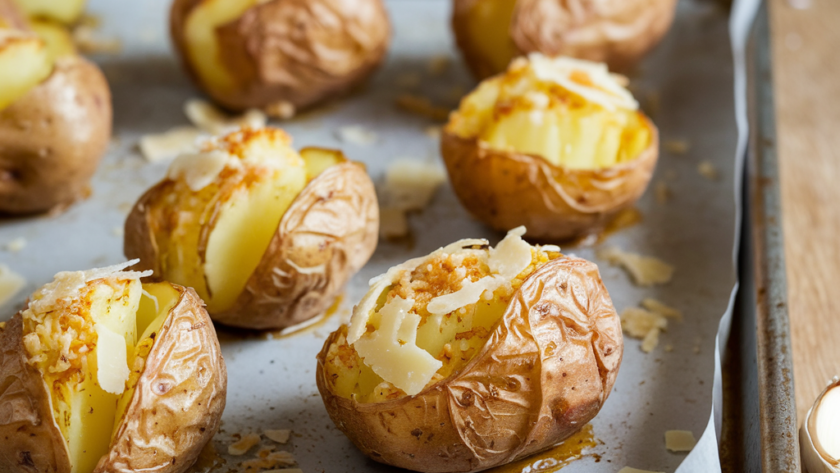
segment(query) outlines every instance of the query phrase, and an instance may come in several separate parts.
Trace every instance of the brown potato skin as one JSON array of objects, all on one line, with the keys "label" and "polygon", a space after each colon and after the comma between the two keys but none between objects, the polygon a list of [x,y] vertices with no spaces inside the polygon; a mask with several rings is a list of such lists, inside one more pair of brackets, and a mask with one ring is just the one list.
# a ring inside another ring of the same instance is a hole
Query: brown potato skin
[{"label": "brown potato skin", "polygon": [[[149,355],[132,400],[107,454],[100,461],[93,473],[151,471],[163,473],[183,473],[191,467],[204,447],[218,431],[226,400],[227,380],[226,368],[214,327],[199,297],[193,289],[172,284],[182,295],[165,322]],[[159,447],[168,443],[172,450]]]},{"label": "brown potato skin", "polygon": [[26,351],[23,344],[23,335],[22,318],[19,312],[7,324],[4,330],[0,331],[0,473],[70,473],[69,454],[64,438],[53,418],[50,396],[46,385],[39,371],[26,363]]},{"label": "brown potato skin", "polygon": [[651,143],[636,159],[607,168],[594,170],[571,169],[551,164],[540,156],[492,149],[476,138],[462,138],[446,127],[442,133],[441,151],[453,189],[461,202],[471,214],[494,229],[505,231],[525,224],[528,236],[535,239],[558,241],[572,238],[601,229],[620,211],[633,205],[644,192],[652,176],[658,157],[658,131],[650,120],[645,118],[652,133]]},{"label": "brown potato skin", "polygon": [[[677,0],[578,0],[570,2],[563,0],[517,0],[508,34],[516,49],[522,54],[537,52],[552,56],[564,55],[597,62],[606,62],[612,71],[628,71],[650,50],[657,45],[670,27],[674,17]],[[452,24],[457,43],[471,71],[480,80],[498,73],[482,54],[469,36],[466,25],[466,16],[476,2],[493,0],[454,0]]]},{"label": "brown potato skin", "polygon": [[619,319],[595,264],[579,258],[561,258],[546,263],[525,280],[480,353],[456,374],[427,388],[417,395],[380,403],[363,404],[332,394],[323,366],[329,347],[338,337],[338,330],[330,335],[318,357],[317,384],[327,410],[334,423],[365,454],[376,461],[420,472],[476,472],[522,458],[555,445],[594,418],[611,392],[622,359],[623,341]]},{"label": "brown potato skin", "polygon": [[[307,184],[283,216],[262,259],[233,306],[227,311],[210,314],[214,321],[230,326],[252,329],[280,329],[295,325],[324,312],[333,302],[346,283],[368,260],[375,250],[378,240],[379,210],[374,187],[362,164],[345,162],[329,167]],[[141,197],[129,215],[125,226],[124,251],[129,259],[140,258],[139,268],[153,270],[158,275],[162,274],[158,249],[152,232],[154,213],[150,205],[160,199],[159,193],[167,191],[167,181],[162,181]],[[302,274],[294,267],[307,268],[324,265],[326,271],[316,274]],[[206,246],[215,217],[211,217],[203,238]]]},{"label": "brown potato skin", "polygon": [[[213,326],[196,293],[192,289],[172,285],[182,294],[159,333],[124,419],[110,447],[110,452],[101,459],[94,472],[132,472],[142,468],[162,473],[183,473],[194,463],[203,447],[217,431],[225,404],[227,373]],[[26,363],[22,334],[22,319],[19,312],[0,335],[0,405],[0,472],[70,473],[71,469],[65,441],[53,418],[49,394],[40,372]],[[175,453],[174,457],[167,449],[153,447],[167,444]]]},{"label": "brown potato skin", "polygon": [[94,64],[78,56],[57,59],[51,76],[5,109],[0,111],[0,213],[22,214],[47,211],[59,206],[67,205],[85,196],[89,191],[89,183],[108,145],[111,135],[112,114],[110,90],[103,74]]},{"label": "brown potato skin", "polygon": [[184,67],[197,85],[223,107],[236,111],[252,108],[270,109],[272,105],[283,102],[293,105],[298,112],[330,98],[344,94],[363,82],[381,63],[389,46],[391,26],[382,0],[272,0],[249,9],[239,18],[217,29],[221,60],[237,84],[236,91],[215,90],[207,85],[190,63],[184,36],[183,27],[190,12],[201,0],[174,0],[170,15],[170,32]]}]

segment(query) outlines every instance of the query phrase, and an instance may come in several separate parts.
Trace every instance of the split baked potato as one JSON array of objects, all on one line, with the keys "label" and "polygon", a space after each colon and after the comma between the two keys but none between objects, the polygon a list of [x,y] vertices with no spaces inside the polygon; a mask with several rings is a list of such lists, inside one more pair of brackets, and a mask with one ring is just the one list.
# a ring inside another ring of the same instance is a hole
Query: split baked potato
[{"label": "split baked potato", "polygon": [[379,214],[374,187],[362,164],[349,161],[338,151],[304,147],[299,153],[291,149],[291,138],[279,128],[243,129],[207,143],[200,153],[180,156],[171,165],[168,177],[147,191],[137,202],[125,222],[125,254],[141,260],[140,268],[153,270],[157,276],[195,289],[205,302],[213,320],[226,325],[254,329],[279,329],[295,325],[326,311],[350,277],[366,263],[377,245]]},{"label": "split baked potato", "polygon": [[26,15],[32,18],[40,18],[68,25],[75,23],[80,19],[86,6],[87,0],[10,0],[16,3],[22,9]]},{"label": "split baked potato", "polygon": [[110,91],[105,77],[94,64],[77,55],[69,35],[61,26],[40,20],[34,20],[24,28],[0,27],[0,213],[22,214],[47,211],[73,202],[89,193],[89,182],[108,145],[111,133],[112,115]]},{"label": "split baked potato", "polygon": [[619,319],[594,263],[562,255],[556,246],[532,246],[521,239],[524,229],[513,229],[494,249],[484,240],[461,240],[421,258],[412,259],[371,281],[371,289],[354,309],[351,321],[329,336],[318,356],[317,386],[333,423],[365,454],[376,461],[421,472],[474,472],[507,463],[550,447],[577,431],[596,415],[611,392],[622,359],[623,341]]},{"label": "split baked potato", "polygon": [[378,66],[386,53],[390,39],[390,24],[382,0],[174,0],[170,14],[170,29],[175,47],[185,68],[196,84],[222,106],[235,111],[258,107],[273,116],[288,118],[298,111],[346,92],[363,82]]},{"label": "split baked potato", "polygon": [[457,43],[469,68],[479,80],[504,71],[511,60],[518,56],[536,52],[554,56],[563,55],[599,62],[606,62],[611,69],[622,71],[629,69],[657,44],[669,29],[674,17],[677,0],[578,0],[572,1],[550,0],[454,0],[452,23]]},{"label": "split baked potato", "polygon": [[33,294],[27,306],[0,330],[0,446],[0,471],[74,473],[148,471],[179,473],[187,470],[218,429],[225,404],[227,376],[216,333],[199,297],[190,289],[165,282],[142,284],[142,273],[122,271],[134,261],[113,267],[77,272],[63,272]]},{"label": "split baked potato", "polygon": [[464,206],[476,217],[492,227],[502,231],[522,225],[528,227],[528,237],[552,240],[568,239],[601,229],[620,211],[632,205],[644,192],[652,176],[658,156],[658,129],[638,108],[638,104],[622,84],[622,78],[609,73],[605,65],[563,57],[551,58],[535,53],[513,61],[507,72],[484,81],[463,99],[442,132],[441,151],[454,191]]}]

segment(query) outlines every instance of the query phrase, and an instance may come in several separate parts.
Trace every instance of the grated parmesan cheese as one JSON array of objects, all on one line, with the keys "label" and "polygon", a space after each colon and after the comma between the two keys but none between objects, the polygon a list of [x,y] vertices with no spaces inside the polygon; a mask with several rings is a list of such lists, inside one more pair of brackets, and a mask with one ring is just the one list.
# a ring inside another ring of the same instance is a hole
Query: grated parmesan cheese
[{"label": "grated parmesan cheese", "polygon": [[683,430],[670,430],[665,432],[665,442],[667,450],[674,452],[688,452],[693,449],[697,442],[692,432]]},{"label": "grated parmesan cheese", "polygon": [[650,286],[667,283],[671,280],[674,270],[673,266],[667,264],[657,258],[644,256],[637,254],[623,251],[616,247],[599,250],[597,254],[599,258],[607,260],[610,264],[619,266],[626,270],[632,277],[635,284],[639,286]]}]

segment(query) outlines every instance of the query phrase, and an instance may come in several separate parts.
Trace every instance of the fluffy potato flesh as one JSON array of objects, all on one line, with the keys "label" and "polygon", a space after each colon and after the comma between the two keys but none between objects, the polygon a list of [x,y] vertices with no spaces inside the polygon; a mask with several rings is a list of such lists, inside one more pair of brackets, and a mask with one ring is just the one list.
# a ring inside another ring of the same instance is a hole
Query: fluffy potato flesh
[{"label": "fluffy potato flesh", "polygon": [[187,54],[197,73],[201,79],[210,89],[223,91],[229,90],[235,86],[234,80],[225,68],[220,59],[219,46],[216,30],[219,26],[237,19],[250,8],[261,2],[258,0],[203,0],[191,10],[185,21],[184,28],[184,39],[186,44]]},{"label": "fluffy potato flesh", "polygon": [[[267,128],[259,130],[246,130],[233,133],[209,145],[201,155],[187,157],[192,163],[176,160],[170,170],[170,188],[154,206],[163,214],[164,225],[153,230],[162,264],[163,278],[184,285],[193,287],[206,302],[210,313],[224,311],[232,306],[261,260],[285,212],[310,180],[328,167],[345,160],[341,152],[310,148],[298,154],[290,147],[291,139],[281,130]],[[206,185],[200,188],[190,182],[190,171],[184,168],[201,168],[210,158],[209,153],[220,153],[225,157],[219,168],[211,169]]]},{"label": "fluffy potato flesh", "polygon": [[55,421],[67,445],[73,473],[86,473],[93,471],[102,456],[107,454],[115,427],[120,424],[155,338],[155,334],[178,299],[178,292],[167,283],[142,285],[140,278],[144,273],[122,272],[123,266],[73,273],[59,273],[55,279],[34,294],[27,309],[22,313],[24,343],[28,363],[40,370],[50,396]]},{"label": "fluffy potato flesh", "polygon": [[21,9],[30,17],[42,17],[68,24],[72,23],[80,18],[86,4],[86,0],[15,0]]},{"label": "fluffy potato flesh", "polygon": [[531,246],[520,238],[525,229],[520,228],[512,231],[493,249],[483,240],[462,240],[432,253],[391,269],[377,281],[355,310],[349,327],[341,327],[341,334],[328,350],[324,366],[331,390],[338,396],[355,399],[362,403],[375,403],[416,394],[435,383],[450,378],[480,352],[522,282],[542,265],[560,256],[559,248],[552,246]]},{"label": "fluffy potato flesh", "polygon": [[465,98],[447,126],[450,131],[463,138],[476,138],[490,148],[540,156],[552,164],[573,169],[601,169],[636,159],[651,143],[653,133],[630,93],[622,86],[619,79],[608,72],[605,65],[567,58],[549,58],[535,53],[526,58],[515,60],[505,73],[482,82],[477,89]]},{"label": "fluffy potato flesh", "polygon": [[45,43],[35,35],[25,33],[15,30],[0,28],[0,110],[5,108],[47,78],[52,70],[52,62],[49,50]]}]

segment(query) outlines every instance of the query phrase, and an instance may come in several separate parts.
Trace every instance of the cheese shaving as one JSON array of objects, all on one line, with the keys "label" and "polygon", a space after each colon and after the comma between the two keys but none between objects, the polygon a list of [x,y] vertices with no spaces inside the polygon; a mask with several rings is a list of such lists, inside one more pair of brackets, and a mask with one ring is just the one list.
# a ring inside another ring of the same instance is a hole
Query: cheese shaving
[{"label": "cheese shaving", "polygon": [[597,257],[607,260],[610,264],[620,266],[628,272],[632,277],[635,284],[639,286],[652,286],[658,284],[665,284],[671,280],[674,270],[673,266],[667,264],[657,258],[644,256],[637,254],[623,251],[615,247],[601,250],[597,253]]},{"label": "cheese shaving", "polygon": [[655,299],[651,298],[644,298],[641,304],[644,308],[662,315],[668,318],[676,319],[681,321],[683,318],[682,312],[677,309],[670,307]]},{"label": "cheese shaving", "polygon": [[197,142],[202,135],[201,129],[190,126],[181,126],[162,133],[146,135],[140,139],[138,146],[143,157],[148,161],[153,163],[172,160],[180,154],[185,153],[194,152],[198,150]]},{"label": "cheese shaving", "polygon": [[285,444],[289,441],[291,433],[291,429],[277,429],[275,430],[269,429],[263,431],[264,436],[271,440],[280,444]]},{"label": "cheese shaving", "polygon": [[183,180],[193,192],[197,192],[213,182],[228,164],[234,165],[239,164],[237,160],[227,152],[216,150],[199,153],[187,153],[179,155],[171,164],[166,177],[171,180]]},{"label": "cheese shaving", "polygon": [[228,454],[234,456],[240,456],[245,454],[260,442],[261,439],[259,435],[251,433],[244,436],[239,440],[228,446]]},{"label": "cheese shaving", "polygon": [[385,206],[400,209],[405,211],[422,210],[429,204],[437,188],[446,181],[446,173],[439,165],[409,158],[398,158],[389,165],[385,175],[384,185],[380,193]]},{"label": "cheese shaving", "polygon": [[363,146],[368,146],[377,142],[378,138],[376,133],[362,126],[355,125],[357,126],[347,126],[339,128],[336,134],[339,139],[343,142]]},{"label": "cheese shaving", "polygon": [[267,122],[267,115],[263,112],[257,109],[249,109],[243,115],[231,117],[225,114],[209,102],[203,100],[191,99],[186,102],[184,106],[184,112],[191,123],[200,129],[214,135],[223,135],[241,128],[251,128],[256,129],[264,127]]},{"label": "cheese shaving", "polygon": [[638,103],[624,86],[619,78],[609,72],[606,64],[567,57],[549,57],[539,53],[531,53],[526,58],[519,58],[511,63],[510,70],[517,70],[527,66],[538,80],[554,83],[575,94],[610,111],[614,111],[618,109],[638,110]]},{"label": "cheese shaving", "polygon": [[642,339],[641,349],[646,353],[649,353],[655,349],[658,344],[660,331],[667,329],[667,319],[661,314],[643,309],[637,308],[627,308],[620,315],[621,323],[623,331],[629,336],[635,338]]},{"label": "cheese shaving", "polygon": [[488,261],[488,265],[493,272],[501,276],[502,278],[510,280],[523,271],[531,264],[532,259],[531,246],[521,238],[525,233],[525,227],[521,226],[509,231],[507,235],[496,247],[489,250],[490,256]]},{"label": "cheese shaving", "polygon": [[25,248],[27,244],[27,240],[23,237],[19,237],[12,240],[5,244],[4,248],[9,252],[16,253],[20,251]]},{"label": "cheese shaving", "polygon": [[[478,302],[485,291],[493,291],[505,283],[505,278],[497,276],[485,277],[474,282],[470,281],[464,281],[461,288],[457,291],[452,293],[437,297],[431,300],[427,306],[428,312],[434,315],[445,315],[468,305]],[[530,251],[529,253],[529,265],[530,263]]]},{"label": "cheese shaving", "polygon": [[683,430],[670,430],[665,432],[665,442],[667,450],[674,452],[688,452],[693,449],[697,442],[692,432]]},{"label": "cheese shaving", "polygon": [[23,276],[11,270],[7,265],[0,264],[0,306],[2,306],[11,300],[26,284],[26,280]]},{"label": "cheese shaving", "polygon": [[127,362],[127,348],[125,338],[109,329],[101,323],[96,323],[94,328],[97,334],[97,381],[104,391],[118,395],[124,392],[126,382],[129,378],[130,372]]},{"label": "cheese shaving", "polygon": [[[414,300],[396,297],[384,305],[381,311],[381,326],[369,336],[356,340],[354,345],[358,353],[369,367],[378,375],[404,391],[407,395],[414,395],[420,392],[438,369],[442,366],[442,362],[415,345],[417,328],[421,317],[408,311],[414,306]],[[403,367],[413,367],[409,371]]]}]

